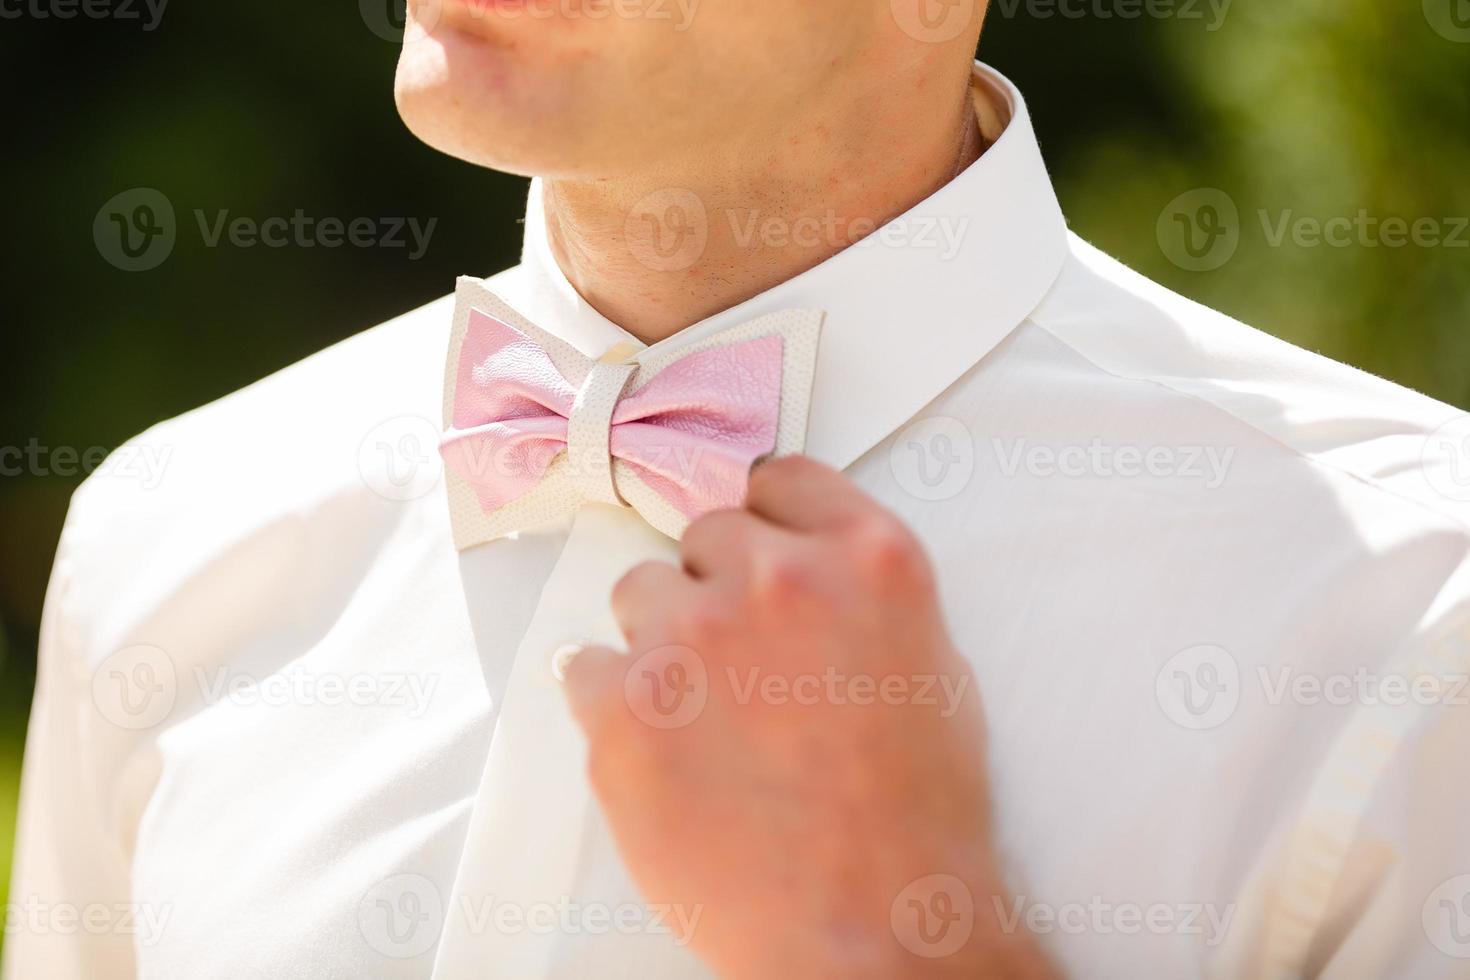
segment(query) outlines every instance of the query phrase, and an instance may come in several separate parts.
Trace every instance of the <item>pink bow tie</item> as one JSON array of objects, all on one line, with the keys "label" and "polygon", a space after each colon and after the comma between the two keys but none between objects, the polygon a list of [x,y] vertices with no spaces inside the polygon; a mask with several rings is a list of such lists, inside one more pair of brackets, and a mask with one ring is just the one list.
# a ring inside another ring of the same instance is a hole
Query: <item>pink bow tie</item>
[{"label": "pink bow tie", "polygon": [[[591,359],[525,321],[487,292],[463,311],[455,334],[459,353],[450,366],[452,397],[441,452],[449,470],[471,490],[485,519],[473,538],[480,541],[549,521],[587,501],[634,507],[651,525],[677,538],[689,521],[710,510],[741,505],[753,463],[781,450],[783,423],[790,430],[797,415],[803,433],[818,314],[793,310],[725,331],[667,354],[645,350],[639,360]],[[804,375],[795,386],[785,384],[788,362]]]}]

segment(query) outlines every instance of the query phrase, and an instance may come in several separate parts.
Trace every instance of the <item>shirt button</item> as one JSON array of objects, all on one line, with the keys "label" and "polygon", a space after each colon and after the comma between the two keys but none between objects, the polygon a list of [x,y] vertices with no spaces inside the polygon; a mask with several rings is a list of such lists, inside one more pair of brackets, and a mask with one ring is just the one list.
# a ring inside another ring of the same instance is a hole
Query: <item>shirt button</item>
[{"label": "shirt button", "polygon": [[558,682],[564,682],[566,669],[573,659],[583,651],[588,644],[584,642],[564,644],[552,654],[552,674]]}]

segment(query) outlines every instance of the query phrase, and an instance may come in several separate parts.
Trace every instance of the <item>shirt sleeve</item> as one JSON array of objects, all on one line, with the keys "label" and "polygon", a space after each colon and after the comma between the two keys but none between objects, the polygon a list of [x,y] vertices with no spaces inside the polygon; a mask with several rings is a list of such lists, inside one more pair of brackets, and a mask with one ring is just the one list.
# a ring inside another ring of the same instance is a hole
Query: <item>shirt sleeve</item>
[{"label": "shirt sleeve", "polygon": [[3,965],[0,972],[6,980],[109,980],[136,976],[133,946],[141,912],[131,900],[128,847],[117,830],[115,782],[109,775],[132,748],[98,711],[92,696],[92,673],[84,656],[84,627],[71,603],[75,501],[58,550],[45,602],[38,653],[37,682],[25,748],[13,876],[6,912]]},{"label": "shirt sleeve", "polygon": [[[1466,760],[1470,758],[1470,695],[1463,671],[1443,687],[1444,704],[1434,706],[1399,750],[1379,781],[1347,849],[1330,893],[1333,898],[1308,963],[1313,975],[1329,980],[1350,980],[1364,976],[1446,980],[1470,976],[1470,779],[1466,779]],[[1469,626],[1459,636],[1465,650],[1470,651]]]},{"label": "shirt sleeve", "polygon": [[1260,909],[1254,954],[1237,963],[1228,975],[1335,980],[1399,977],[1432,980],[1470,976],[1470,784],[1465,767],[1470,754],[1470,565],[1459,570],[1429,610],[1406,651],[1368,676],[1371,682],[1315,778],[1302,811],[1295,816],[1267,870],[1257,878],[1253,906]]}]

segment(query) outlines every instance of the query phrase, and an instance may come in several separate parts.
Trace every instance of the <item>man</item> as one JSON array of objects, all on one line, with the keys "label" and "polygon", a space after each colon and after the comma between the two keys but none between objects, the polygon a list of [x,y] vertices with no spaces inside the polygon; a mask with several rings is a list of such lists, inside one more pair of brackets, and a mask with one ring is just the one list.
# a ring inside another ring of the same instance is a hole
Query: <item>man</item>
[{"label": "man", "polygon": [[1470,514],[1436,444],[1462,434],[1453,409],[1270,339],[1145,281],[1067,233],[1020,92],[972,59],[985,5],[894,0],[713,1],[672,19],[669,4],[552,5],[523,0],[413,2],[397,87],[403,118],[430,145],[479,165],[533,175],[522,263],[136,439],[173,448],[167,478],[154,492],[93,479],[75,496],[49,593],[6,954],[10,977],[644,977],[996,976],[1447,977],[1461,973],[1467,881],[1464,678],[1470,663]]}]

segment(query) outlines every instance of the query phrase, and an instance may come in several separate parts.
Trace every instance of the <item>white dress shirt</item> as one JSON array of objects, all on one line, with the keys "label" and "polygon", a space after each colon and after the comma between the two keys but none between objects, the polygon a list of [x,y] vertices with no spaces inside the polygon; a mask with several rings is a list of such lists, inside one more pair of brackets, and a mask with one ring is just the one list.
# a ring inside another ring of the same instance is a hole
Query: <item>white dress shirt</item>
[{"label": "white dress shirt", "polygon": [[[987,709],[996,841],[1014,898],[1000,900],[1001,918],[1032,931],[1063,973],[1080,977],[1449,977],[1470,974],[1470,784],[1460,768],[1470,743],[1470,429],[1455,409],[1273,339],[1152,284],[1068,233],[1019,92],[982,66],[976,89],[998,109],[1005,130],[976,163],[908,214],[819,266],[676,336],[670,345],[793,306],[825,311],[806,446],[908,522],[930,551],[954,639],[973,664]],[[33,978],[678,978],[706,975],[669,930],[676,915],[697,930],[698,909],[646,908],[631,888],[584,785],[580,743],[554,678],[557,648],[583,638],[614,640],[606,589],[632,563],[675,547],[628,511],[592,504],[557,524],[456,552],[437,449],[450,298],[358,335],[229,397],[138,435],[116,457],[165,466],[113,466],[76,492],[47,599],[5,946],[6,977]],[[552,260],[533,183],[522,264],[486,281],[514,309],[592,358],[631,338],[580,300]]]}]

